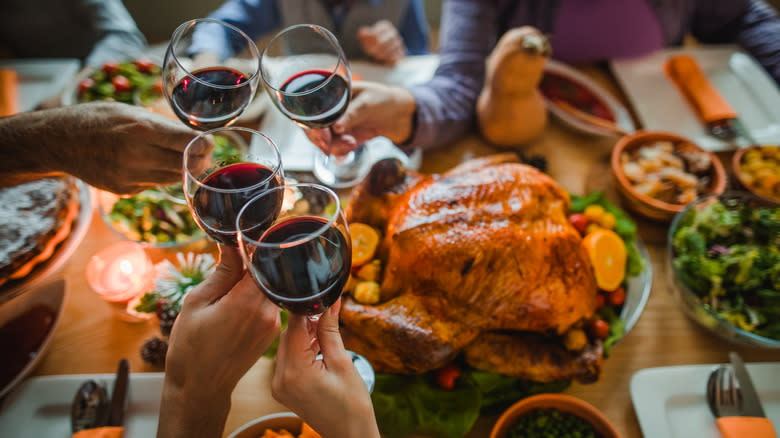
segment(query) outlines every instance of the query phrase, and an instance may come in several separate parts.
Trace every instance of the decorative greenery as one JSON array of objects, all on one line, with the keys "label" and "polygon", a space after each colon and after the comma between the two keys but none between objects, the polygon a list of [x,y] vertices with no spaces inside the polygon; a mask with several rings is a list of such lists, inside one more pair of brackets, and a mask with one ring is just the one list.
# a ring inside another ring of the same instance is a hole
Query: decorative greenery
[{"label": "decorative greenery", "polygon": [[145,294],[141,297],[140,302],[135,308],[136,311],[146,313],[156,313],[157,303],[161,300],[165,300],[178,311],[187,292],[207,278],[215,270],[215,260],[211,254],[177,253],[176,256],[178,267],[167,259],[156,265],[157,275],[154,290]]}]

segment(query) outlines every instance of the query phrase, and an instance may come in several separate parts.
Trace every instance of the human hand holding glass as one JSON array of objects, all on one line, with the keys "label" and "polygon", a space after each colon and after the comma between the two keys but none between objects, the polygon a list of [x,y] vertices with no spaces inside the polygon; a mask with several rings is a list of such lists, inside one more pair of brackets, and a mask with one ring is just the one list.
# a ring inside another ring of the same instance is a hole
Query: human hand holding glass
[{"label": "human hand holding glass", "polygon": [[332,150],[328,148],[331,136],[330,126],[343,115],[349,104],[351,92],[351,71],[345,55],[335,36],[326,29],[315,25],[304,24],[288,27],[277,34],[266,46],[261,56],[261,74],[265,88],[274,103],[283,114],[305,129],[316,131],[307,133],[310,138],[318,139],[317,146],[330,153],[317,152],[314,158],[314,174],[323,183],[332,187],[347,187],[355,184],[364,177],[368,169],[368,157],[364,145],[358,144],[353,150]]}]

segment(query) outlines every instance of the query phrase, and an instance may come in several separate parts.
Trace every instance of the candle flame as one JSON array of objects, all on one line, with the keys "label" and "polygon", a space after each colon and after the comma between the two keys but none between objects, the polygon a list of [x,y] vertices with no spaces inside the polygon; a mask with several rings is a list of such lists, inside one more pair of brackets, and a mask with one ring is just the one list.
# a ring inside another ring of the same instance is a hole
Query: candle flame
[{"label": "candle flame", "polygon": [[119,268],[121,272],[125,274],[129,274],[132,273],[133,269],[132,264],[127,260],[122,260],[120,263]]}]

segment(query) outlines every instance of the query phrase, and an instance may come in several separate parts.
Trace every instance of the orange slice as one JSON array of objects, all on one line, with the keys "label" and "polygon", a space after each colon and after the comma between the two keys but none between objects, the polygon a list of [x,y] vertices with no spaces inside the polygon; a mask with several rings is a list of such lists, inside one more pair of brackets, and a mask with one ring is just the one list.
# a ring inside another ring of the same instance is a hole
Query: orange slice
[{"label": "orange slice", "polygon": [[379,233],[372,227],[366,224],[360,223],[349,224],[352,244],[352,268],[365,264],[373,258],[379,242]]},{"label": "orange slice", "polygon": [[585,236],[583,243],[588,253],[591,262],[598,287],[603,290],[612,291],[618,288],[621,284],[625,276],[626,259],[627,257],[625,245],[622,239],[613,231],[606,229],[599,229]]}]

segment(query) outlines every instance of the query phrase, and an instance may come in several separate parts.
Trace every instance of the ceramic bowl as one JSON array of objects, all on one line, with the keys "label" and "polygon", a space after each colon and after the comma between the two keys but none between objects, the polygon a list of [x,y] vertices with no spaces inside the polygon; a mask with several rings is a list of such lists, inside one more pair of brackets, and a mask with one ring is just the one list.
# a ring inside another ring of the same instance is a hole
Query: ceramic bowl
[{"label": "ceramic bowl", "polygon": [[620,164],[620,158],[623,152],[631,151],[650,144],[661,141],[668,141],[709,154],[712,163],[710,174],[711,181],[705,194],[722,194],[726,188],[727,178],[724,166],[714,154],[701,148],[686,138],[671,133],[661,132],[647,132],[641,131],[634,134],[621,138],[613,149],[611,157],[611,170],[619,193],[624,200],[628,209],[647,218],[663,222],[670,222],[674,216],[685,208],[685,204],[673,204],[661,201],[637,192],[626,176]]},{"label": "ceramic bowl", "polygon": [[740,187],[758,197],[773,203],[780,203],[780,198],[768,196],[764,194],[757,192],[752,185],[747,183],[742,176],[742,172],[740,171],[741,165],[745,157],[745,155],[748,151],[760,148],[762,146],[753,146],[751,147],[738,149],[733,155],[732,164],[732,171],[736,181]]},{"label": "ceramic bowl", "polygon": [[527,414],[535,409],[553,409],[572,414],[590,423],[597,432],[604,438],[619,438],[619,434],[608,420],[600,411],[590,404],[578,398],[562,394],[539,394],[519,401],[508,408],[500,417],[492,429],[490,438],[507,438],[510,431],[520,417]]},{"label": "ceramic bowl", "polygon": [[301,433],[302,423],[302,419],[292,412],[282,412],[263,416],[249,422],[241,426],[230,434],[228,438],[258,438],[263,436],[264,432],[268,429],[276,431],[284,429],[296,436]]}]

